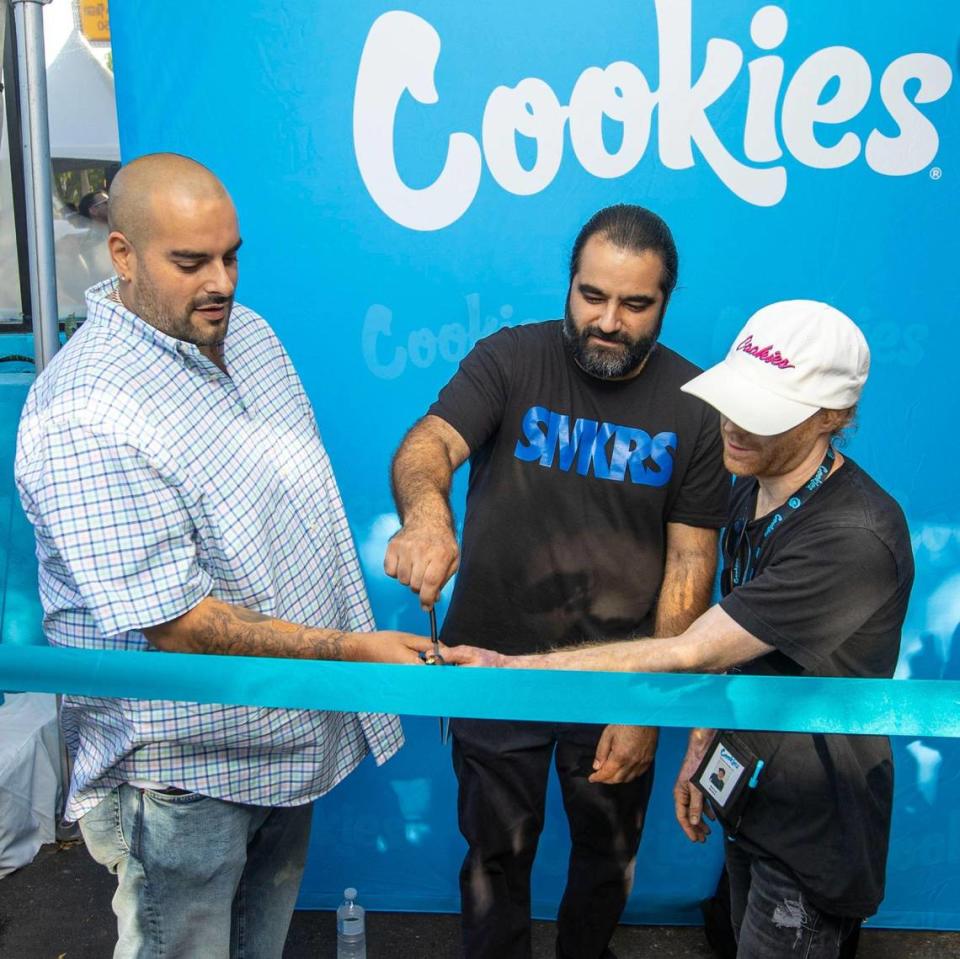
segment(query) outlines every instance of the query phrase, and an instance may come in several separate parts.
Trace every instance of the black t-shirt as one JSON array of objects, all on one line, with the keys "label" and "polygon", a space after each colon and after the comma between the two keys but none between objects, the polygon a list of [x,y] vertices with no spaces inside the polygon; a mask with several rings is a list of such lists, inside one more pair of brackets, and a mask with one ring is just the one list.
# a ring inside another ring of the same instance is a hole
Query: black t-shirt
[{"label": "black t-shirt", "polygon": [[[810,499],[785,519],[764,543],[754,578],[725,595],[720,605],[737,623],[776,650],[740,668],[749,674],[884,678],[892,676],[897,662],[902,628],[915,572],[908,529],[900,506],[849,458]],[[737,733],[766,764],[746,806],[736,841],[750,850],[775,857],[789,867],[816,906],[832,914],[865,917],[873,914],[882,900],[892,804],[893,766],[887,737],[813,734]],[[753,479],[740,479],[734,486],[730,517],[752,516],[757,485]],[[746,530],[754,546],[759,543],[770,516],[751,521]],[[733,557],[725,551],[724,565],[729,568]]]},{"label": "black t-shirt", "polygon": [[717,415],[701,401],[678,390],[700,371],[671,350],[658,346],[639,375],[624,381],[601,380],[584,373],[570,356],[558,320],[502,330],[477,343],[429,411],[455,427],[471,450],[470,475],[460,569],[442,633],[447,644],[467,643],[509,653],[532,652],[598,638],[614,639],[649,631],[664,567],[665,523],[719,528],[725,520],[731,480],[723,468]]}]

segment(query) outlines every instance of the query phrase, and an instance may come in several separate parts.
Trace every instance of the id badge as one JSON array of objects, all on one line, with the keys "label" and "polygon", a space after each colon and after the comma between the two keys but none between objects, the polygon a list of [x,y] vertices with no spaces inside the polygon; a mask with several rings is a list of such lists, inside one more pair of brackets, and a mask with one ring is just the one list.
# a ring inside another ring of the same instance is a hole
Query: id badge
[{"label": "id badge", "polygon": [[721,732],[715,736],[711,745],[691,779],[692,784],[706,796],[721,819],[730,825],[738,825],[751,790],[756,787],[764,761],[756,756],[742,742],[729,732]]}]

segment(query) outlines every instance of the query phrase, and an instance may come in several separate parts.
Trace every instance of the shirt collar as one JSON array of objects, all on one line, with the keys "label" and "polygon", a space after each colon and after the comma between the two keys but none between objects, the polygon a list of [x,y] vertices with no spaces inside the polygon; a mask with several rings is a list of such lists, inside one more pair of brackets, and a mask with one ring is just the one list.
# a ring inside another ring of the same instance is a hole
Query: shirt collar
[{"label": "shirt collar", "polygon": [[137,314],[126,308],[119,296],[118,277],[114,276],[95,285],[87,290],[85,295],[87,307],[87,322],[102,323],[109,327],[118,328],[137,339],[154,345],[167,352],[182,356],[200,357],[200,353],[197,345],[170,336],[150,324]]}]

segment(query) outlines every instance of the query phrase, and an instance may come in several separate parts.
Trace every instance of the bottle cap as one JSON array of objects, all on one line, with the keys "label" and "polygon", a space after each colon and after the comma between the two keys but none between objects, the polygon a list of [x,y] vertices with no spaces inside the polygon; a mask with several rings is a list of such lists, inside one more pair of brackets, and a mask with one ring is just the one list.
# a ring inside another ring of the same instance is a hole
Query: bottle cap
[{"label": "bottle cap", "polygon": [[349,901],[355,900],[357,896],[357,891],[354,887],[349,887],[344,890],[344,898]]}]

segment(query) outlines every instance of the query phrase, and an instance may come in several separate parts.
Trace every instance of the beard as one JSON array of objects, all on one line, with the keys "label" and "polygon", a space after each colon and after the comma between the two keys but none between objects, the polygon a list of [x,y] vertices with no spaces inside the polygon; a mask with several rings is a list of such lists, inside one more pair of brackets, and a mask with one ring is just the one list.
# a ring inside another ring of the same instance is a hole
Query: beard
[{"label": "beard", "polygon": [[[164,299],[150,276],[142,267],[137,282],[136,312],[141,318],[162,332],[174,338],[202,347],[220,346],[226,337],[233,297],[221,295],[209,295],[190,300],[182,311]],[[207,331],[202,329],[191,321],[192,312],[201,307],[226,304],[226,319],[221,328]]]},{"label": "beard", "polygon": [[[573,359],[586,373],[601,379],[618,379],[626,377],[638,370],[649,357],[656,345],[662,326],[662,313],[655,330],[649,334],[633,338],[623,332],[605,333],[598,328],[589,326],[579,331],[570,310],[568,297],[562,327],[565,341]],[[617,347],[598,346],[590,343],[592,337],[610,344],[617,344]]]},{"label": "beard", "polygon": [[[724,464],[727,470],[738,477],[753,476],[768,477],[783,476],[797,467],[815,444],[821,428],[815,413],[797,426],[783,433],[771,436],[754,436],[738,429],[731,435],[725,429],[722,433],[724,441]],[[734,443],[745,451],[737,453],[729,448],[729,443]]]}]

